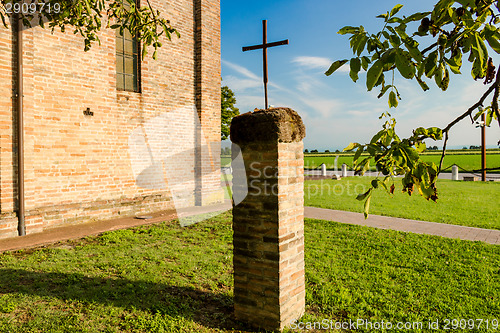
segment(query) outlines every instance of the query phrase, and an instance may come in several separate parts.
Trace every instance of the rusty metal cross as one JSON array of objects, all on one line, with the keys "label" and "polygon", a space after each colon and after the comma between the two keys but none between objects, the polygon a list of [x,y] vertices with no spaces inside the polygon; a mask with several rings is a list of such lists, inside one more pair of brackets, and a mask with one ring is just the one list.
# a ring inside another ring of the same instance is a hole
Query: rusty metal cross
[{"label": "rusty metal cross", "polygon": [[267,109],[269,105],[268,104],[268,96],[267,89],[268,77],[267,54],[267,48],[277,46],[284,45],[288,45],[288,39],[276,42],[267,43],[267,20],[263,20],[263,43],[259,45],[249,46],[241,48],[243,51],[247,51],[259,49],[263,49],[263,77],[265,97],[265,109]]}]

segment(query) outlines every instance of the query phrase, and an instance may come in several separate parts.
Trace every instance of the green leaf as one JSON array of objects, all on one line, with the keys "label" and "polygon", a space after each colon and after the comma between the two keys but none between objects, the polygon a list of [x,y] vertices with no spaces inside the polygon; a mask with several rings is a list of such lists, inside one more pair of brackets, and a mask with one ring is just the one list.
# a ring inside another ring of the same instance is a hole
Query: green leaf
[{"label": "green leaf", "polygon": [[428,12],[421,12],[423,13],[417,12],[419,13],[415,13],[404,19],[405,23],[408,23],[414,21],[420,21],[425,17],[432,13]]},{"label": "green leaf", "polygon": [[401,18],[395,17],[390,18],[387,22],[390,23],[404,23],[404,22]]},{"label": "green leaf", "polygon": [[471,74],[474,79],[483,78],[485,75],[483,65],[481,59],[478,57],[474,60],[471,72]]},{"label": "green leaf", "polygon": [[371,191],[367,198],[364,204],[364,216],[366,220],[369,214],[369,210],[371,197]]},{"label": "green leaf", "polygon": [[351,151],[356,148],[360,146],[360,144],[358,143],[350,143],[347,147],[343,149],[344,153],[346,151]]},{"label": "green leaf", "polygon": [[380,94],[376,97],[379,98],[383,97],[388,90],[394,86],[390,85],[387,85],[385,86],[381,89],[381,90]]},{"label": "green leaf", "polygon": [[488,108],[483,108],[480,106],[478,110],[479,110],[473,118],[474,121],[476,121],[483,113],[487,111]]},{"label": "green leaf", "polygon": [[353,52],[359,57],[364,50],[367,42],[368,41],[368,37],[364,34],[358,39],[358,41],[356,45],[354,45]]},{"label": "green leaf", "polygon": [[421,77],[415,76],[416,79],[419,84],[423,90],[424,91],[430,90],[429,89],[428,85],[420,78]]},{"label": "green leaf", "polygon": [[486,114],[485,124],[488,128],[490,126],[493,118],[493,110],[488,110],[490,111]]},{"label": "green leaf", "polygon": [[355,154],[354,153],[353,162],[355,165],[357,162],[357,161],[363,152],[364,150],[364,146],[359,146]]},{"label": "green leaf", "polygon": [[368,91],[371,91],[381,77],[383,70],[383,62],[379,59],[370,67],[367,73],[367,78],[366,83]]},{"label": "green leaf", "polygon": [[490,46],[495,52],[500,54],[500,43],[498,40],[498,34],[494,34],[490,35],[487,34],[485,37],[487,41]]},{"label": "green leaf", "polygon": [[421,153],[425,151],[426,147],[426,144],[422,142],[417,142],[415,145],[417,152]]},{"label": "green leaf", "polygon": [[426,136],[428,135],[428,131],[424,127],[420,127],[414,130],[414,135],[419,136]]},{"label": "green leaf", "polygon": [[367,192],[360,194],[356,197],[356,201],[357,200],[361,201],[368,197],[371,193],[372,192],[372,188],[370,188]]},{"label": "green leaf", "polygon": [[437,62],[437,51],[435,51],[430,54],[429,55],[425,62],[425,75],[429,78],[431,78],[434,74],[437,69],[438,69]]},{"label": "green leaf", "polygon": [[326,76],[329,76],[335,72],[335,71],[348,62],[348,61],[346,58],[345,60],[341,60],[335,61],[325,73]]},{"label": "green leaf", "polygon": [[398,4],[390,11],[390,12],[389,16],[392,17],[400,11],[403,6],[404,5]]},{"label": "green leaf", "polygon": [[487,49],[479,33],[475,33],[473,38],[471,40],[472,44],[471,45],[474,55],[475,53],[476,60],[479,60],[479,66],[481,67],[485,67],[487,63],[488,59],[488,54]]},{"label": "green leaf", "polygon": [[408,38],[404,40],[404,43],[412,58],[413,58],[417,61],[420,62],[423,60],[423,56],[419,49],[418,48],[418,42],[417,42],[411,38]]},{"label": "green leaf", "polygon": [[444,68],[443,76],[441,82],[440,88],[444,91],[446,91],[448,88],[450,80],[449,72],[445,65],[443,64],[440,65]]},{"label": "green leaf", "polygon": [[359,58],[352,58],[350,61],[350,75],[351,79],[355,82],[357,81],[359,77],[358,74],[361,68],[361,62]]},{"label": "green leaf", "polygon": [[376,134],[373,136],[370,142],[371,145],[372,143],[372,145],[379,141],[382,136],[387,132],[383,129],[384,130],[381,130]]},{"label": "green leaf", "polygon": [[435,193],[434,189],[429,185],[423,184],[425,183],[419,183],[421,184],[416,184],[418,187],[420,194],[427,200],[429,200],[431,196]]},{"label": "green leaf", "polygon": [[455,74],[461,74],[460,70],[462,63],[462,53],[459,51],[458,50],[456,54],[453,58],[449,59],[445,58],[446,63],[449,65],[451,71]]},{"label": "green leaf", "polygon": [[427,129],[427,135],[431,138],[435,140],[442,140],[443,136],[443,134],[442,129],[441,129],[437,127],[431,127]]},{"label": "green leaf", "polygon": [[401,42],[400,38],[396,35],[393,34],[389,36],[389,40],[392,46],[396,48],[401,44]]},{"label": "green leaf", "polygon": [[395,109],[398,105],[398,102],[396,94],[394,91],[391,91],[389,95],[389,101],[388,99],[389,107],[394,107]]},{"label": "green leaf", "polygon": [[396,49],[396,54],[395,61],[397,69],[404,78],[409,79],[413,78],[415,74],[415,68],[412,62],[411,61],[410,54],[407,52],[403,51],[400,49]]},{"label": "green leaf", "polygon": [[370,61],[368,57],[364,56],[362,57],[361,58],[361,63],[362,67],[365,71],[367,70],[370,63]]},{"label": "green leaf", "polygon": [[338,31],[338,35],[339,34],[343,35],[351,33],[351,34],[355,33],[359,31],[359,27],[346,26],[342,28]]}]

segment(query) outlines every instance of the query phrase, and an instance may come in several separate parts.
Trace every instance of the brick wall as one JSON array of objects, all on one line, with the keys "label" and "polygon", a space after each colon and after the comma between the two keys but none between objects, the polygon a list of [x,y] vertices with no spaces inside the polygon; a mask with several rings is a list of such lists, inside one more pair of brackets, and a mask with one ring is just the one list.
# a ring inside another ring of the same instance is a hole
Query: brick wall
[{"label": "brick wall", "polygon": [[[89,52],[83,52],[83,39],[70,33],[51,32],[47,29],[33,28],[24,31],[24,71],[25,185],[27,233],[36,232],[55,225],[116,217],[151,211],[174,208],[173,195],[177,206],[186,206],[195,204],[196,185],[202,188],[199,192],[211,200],[204,200],[204,204],[221,201],[218,152],[211,156],[196,149],[196,145],[215,146],[220,144],[220,22],[218,1],[208,1],[210,10],[203,10],[200,18],[196,13],[197,9],[206,7],[205,1],[156,0],[151,3],[162,12],[181,33],[181,38],[163,43],[156,62],[148,56],[142,63],[142,93],[117,91],[115,69],[115,31],[105,30],[100,33],[101,46],[95,43]],[[13,51],[13,34],[11,30],[0,28],[0,237],[15,236],[17,227],[15,214],[17,197],[16,188],[17,169],[15,164],[17,144],[14,130],[16,113],[12,79],[15,75],[15,46]],[[195,170],[197,159],[208,180],[197,181]],[[87,116],[82,113],[89,107],[95,116]]]}]

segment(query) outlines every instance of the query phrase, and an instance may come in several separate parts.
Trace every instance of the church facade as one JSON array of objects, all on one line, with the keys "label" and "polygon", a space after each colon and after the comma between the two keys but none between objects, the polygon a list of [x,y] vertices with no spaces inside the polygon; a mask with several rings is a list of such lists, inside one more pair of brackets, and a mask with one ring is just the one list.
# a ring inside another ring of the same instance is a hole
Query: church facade
[{"label": "church facade", "polygon": [[[83,51],[83,39],[69,32],[63,33],[37,27],[23,30],[20,39],[15,27],[0,29],[0,238],[19,236],[19,207],[24,203],[24,222],[26,235],[56,226],[137,215],[156,211],[221,202],[223,198],[220,181],[220,0],[151,0],[152,5],[165,15],[182,36],[163,43],[156,61],[149,55],[141,60],[140,47],[131,35],[118,36],[114,30],[103,30],[100,34],[101,46],[95,43],[87,53]],[[18,120],[20,110],[23,116],[24,143],[19,143]],[[19,172],[23,172],[24,196],[20,195]],[[24,167],[19,169],[18,158],[20,151],[24,156]],[[18,95],[20,79],[23,87],[22,96]],[[18,43],[22,43],[22,53],[18,54]],[[17,69],[22,60],[22,71]],[[22,109],[18,105],[22,97]]]}]

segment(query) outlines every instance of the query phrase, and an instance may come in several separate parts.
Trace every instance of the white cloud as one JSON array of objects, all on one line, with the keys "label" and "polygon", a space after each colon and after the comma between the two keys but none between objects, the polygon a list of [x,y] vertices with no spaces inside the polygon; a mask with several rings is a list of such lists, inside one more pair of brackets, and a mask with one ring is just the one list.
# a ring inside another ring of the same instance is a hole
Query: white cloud
[{"label": "white cloud", "polygon": [[223,64],[228,67],[237,72],[250,79],[258,80],[262,80],[262,78],[258,76],[246,68],[244,67],[225,60],[222,60],[222,64]]},{"label": "white cloud", "polygon": [[[303,67],[311,69],[320,69],[325,71],[329,68],[333,61],[329,59],[324,57],[306,56],[295,57],[292,61],[292,63],[295,63]],[[345,64],[336,71],[339,72],[348,73],[350,70],[349,65]]]},{"label": "white cloud", "polygon": [[252,79],[246,79],[237,77],[230,75],[226,76],[225,76],[223,81],[223,85],[227,85],[229,87],[234,91],[242,92],[248,89],[254,88],[258,88],[262,86],[262,82],[258,80]]},{"label": "white cloud", "polygon": [[292,61],[292,63],[296,63],[302,66],[310,68],[328,68],[332,62],[327,58],[323,57],[303,56],[298,56],[300,57],[295,57]]}]

